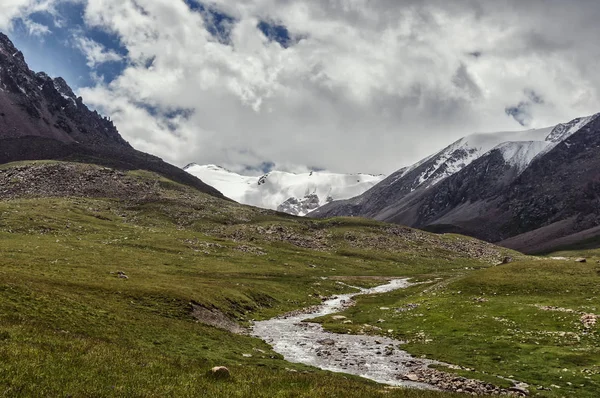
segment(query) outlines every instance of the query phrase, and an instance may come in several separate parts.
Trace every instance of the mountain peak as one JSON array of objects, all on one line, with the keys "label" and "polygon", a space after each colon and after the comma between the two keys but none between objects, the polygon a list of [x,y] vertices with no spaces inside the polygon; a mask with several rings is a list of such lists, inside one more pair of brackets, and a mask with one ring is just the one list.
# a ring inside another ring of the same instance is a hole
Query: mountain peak
[{"label": "mountain peak", "polygon": [[23,53],[15,47],[12,41],[4,34],[0,31],[0,65],[6,66],[13,65],[18,65],[20,69],[24,69],[29,70],[24,57]]},{"label": "mountain peak", "polygon": [[53,79],[44,72],[35,73],[29,69],[22,54],[7,36],[0,32],[0,108],[2,112],[0,118],[0,163],[28,160],[74,159],[124,169],[142,169],[156,172],[175,181],[189,185],[218,197],[223,197],[220,193],[182,170],[148,154],[136,151],[120,134],[112,121],[85,106],[82,99],[77,97],[64,79],[60,78]]},{"label": "mountain peak", "polygon": [[494,242],[534,231],[532,235],[506,243],[514,248],[550,247],[547,241],[599,226],[600,222],[597,213],[597,185],[600,144],[600,113],[548,128],[518,132],[502,132],[467,136],[410,167],[398,171],[360,196],[324,205],[309,215],[313,217],[362,216],[440,232],[452,232],[470,235]]},{"label": "mountain peak", "polygon": [[567,123],[562,123],[557,125],[548,136],[545,140],[556,143],[563,141],[600,116],[600,113],[594,115],[586,117],[577,118]]},{"label": "mountain peak", "polygon": [[77,98],[76,97],[70,86],[67,83],[62,77],[58,77],[54,79],[53,78],[53,82],[54,86],[59,93],[65,97],[75,100]]}]

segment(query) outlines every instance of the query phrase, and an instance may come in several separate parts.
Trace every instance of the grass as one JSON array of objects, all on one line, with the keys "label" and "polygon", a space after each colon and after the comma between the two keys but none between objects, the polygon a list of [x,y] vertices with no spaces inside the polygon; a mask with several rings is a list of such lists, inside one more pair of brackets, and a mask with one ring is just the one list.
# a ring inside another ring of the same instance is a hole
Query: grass
[{"label": "grass", "polygon": [[[159,198],[153,201],[70,197],[31,197],[0,201],[0,393],[4,396],[176,396],[307,397],[446,397],[452,394],[391,389],[359,378],[325,372],[286,362],[260,339],[232,334],[200,323],[191,315],[191,303],[217,309],[242,325],[318,303],[320,297],[351,291],[338,280],[370,287],[374,277],[449,278],[487,267],[501,256],[517,254],[460,236],[439,236],[360,219],[336,219],[321,221],[302,219],[219,200],[159,178]],[[227,365],[234,375],[230,381],[215,381],[205,374],[214,365]],[[155,175],[144,172],[129,172],[126,178],[156,181]],[[117,278],[117,271],[123,271],[129,279]],[[44,167],[45,162],[36,162],[34,167]],[[382,303],[395,297],[384,296]]]},{"label": "grass", "polygon": [[[319,320],[330,330],[343,333],[373,333],[373,329],[363,325],[376,325],[382,329],[376,332],[406,341],[405,349],[414,355],[423,356],[464,367],[461,375],[502,384],[497,377],[515,379],[530,384],[532,395],[550,397],[596,397],[600,388],[600,334],[597,327],[585,328],[580,319],[582,313],[600,313],[600,268],[595,262],[583,264],[542,258],[477,270],[438,283],[432,282],[382,296],[359,297],[357,305],[342,313],[353,321],[353,325],[341,324],[328,317]],[[572,310],[572,312],[543,310],[544,305]]]}]

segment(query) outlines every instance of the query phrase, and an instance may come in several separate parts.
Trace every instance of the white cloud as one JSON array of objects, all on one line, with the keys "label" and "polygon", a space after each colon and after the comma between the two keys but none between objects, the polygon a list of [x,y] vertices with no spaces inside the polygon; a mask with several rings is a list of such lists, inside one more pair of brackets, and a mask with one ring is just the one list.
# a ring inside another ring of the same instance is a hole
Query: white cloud
[{"label": "white cloud", "polygon": [[54,7],[59,0],[0,0],[0,6],[2,10],[0,14],[0,30],[11,31],[15,19],[22,18],[30,34],[35,35],[42,35],[48,33],[49,31],[48,27],[32,21],[28,19],[28,16],[36,12],[43,12],[54,13]]},{"label": "white cloud", "polygon": [[112,50],[106,49],[103,45],[83,36],[79,36],[75,38],[74,45],[78,49],[86,56],[88,68],[94,68],[98,65],[109,62],[118,62],[123,60],[123,57],[119,54]]},{"label": "white cloud", "polygon": [[24,19],[24,24],[27,29],[29,35],[36,36],[42,36],[46,35],[50,33],[50,29],[46,26],[26,19],[25,21]]},{"label": "white cloud", "polygon": [[[528,100],[531,91],[542,97],[543,102],[527,106],[530,127],[544,126],[600,111],[598,64],[600,60],[600,48],[593,39],[600,36],[600,27],[595,23],[600,13],[600,5],[587,0],[578,0],[567,3],[556,0],[506,1],[501,4],[482,0],[378,0],[215,0],[209,4],[235,17],[228,46],[210,35],[201,14],[192,10],[181,0],[88,0],[85,15],[86,25],[115,33],[128,51],[128,66],[116,80],[79,91],[87,102],[106,111],[132,145],[181,165],[190,162],[222,164],[234,169],[271,161],[289,168],[313,166],[344,172],[390,172],[415,161],[459,137],[477,131],[520,129],[519,124],[504,110]],[[288,49],[268,40],[256,26],[260,19],[277,21],[303,39]],[[91,45],[92,64],[117,55]]]}]

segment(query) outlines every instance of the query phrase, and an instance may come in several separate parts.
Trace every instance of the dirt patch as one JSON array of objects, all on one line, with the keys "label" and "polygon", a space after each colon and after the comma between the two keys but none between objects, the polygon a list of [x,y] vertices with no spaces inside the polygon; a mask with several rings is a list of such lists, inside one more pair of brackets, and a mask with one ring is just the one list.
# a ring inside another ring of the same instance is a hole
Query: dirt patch
[{"label": "dirt patch", "polygon": [[210,309],[195,303],[191,303],[191,314],[198,322],[237,334],[246,334],[249,332],[222,312],[216,309]]}]

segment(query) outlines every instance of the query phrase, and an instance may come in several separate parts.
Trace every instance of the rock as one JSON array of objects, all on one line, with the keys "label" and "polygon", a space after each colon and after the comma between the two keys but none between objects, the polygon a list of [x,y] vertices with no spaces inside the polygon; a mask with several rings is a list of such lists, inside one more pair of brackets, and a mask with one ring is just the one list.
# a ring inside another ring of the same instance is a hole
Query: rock
[{"label": "rock", "polygon": [[209,372],[210,373],[208,374],[217,379],[227,379],[231,377],[231,375],[229,369],[223,366],[215,366],[217,367],[213,367]]},{"label": "rock", "polygon": [[587,261],[587,259],[585,258],[579,258],[575,260],[576,262],[581,263],[586,263]]},{"label": "rock", "polygon": [[508,389],[509,393],[510,392],[518,393],[516,394],[523,396],[527,396],[529,395],[529,391],[526,389],[522,387],[516,386],[514,386]]},{"label": "rock", "polygon": [[343,321],[343,324],[351,324],[354,322],[351,320],[347,320]]},{"label": "rock", "polygon": [[122,271],[118,271],[117,273],[117,277],[121,279],[128,279],[128,276]]},{"label": "rock", "polygon": [[593,314],[583,314],[580,319],[583,324],[585,328],[590,328],[594,327],[597,321],[598,317],[597,315]]},{"label": "rock", "polygon": [[335,341],[331,339],[325,339],[317,341],[319,344],[324,345],[332,346],[335,345]]},{"label": "rock", "polygon": [[419,380],[419,378],[416,374],[412,373],[409,374],[405,376],[406,380],[412,381],[416,381],[415,382]]},{"label": "rock", "polygon": [[347,318],[347,317],[340,315],[334,315],[336,316],[332,316],[332,319],[336,321],[342,320],[346,320]]},{"label": "rock", "polygon": [[[299,199],[294,197],[291,197],[284,202],[278,206],[277,211],[283,212],[294,215],[301,215],[306,214],[313,210],[317,209],[320,205],[320,198],[315,194],[308,194],[303,198]],[[264,175],[261,180],[264,179],[263,183],[267,181]],[[259,181],[259,185],[261,185],[261,181]]]},{"label": "rock", "polygon": [[513,262],[513,258],[509,256],[505,256],[507,257],[504,257],[501,264],[508,264]]}]

